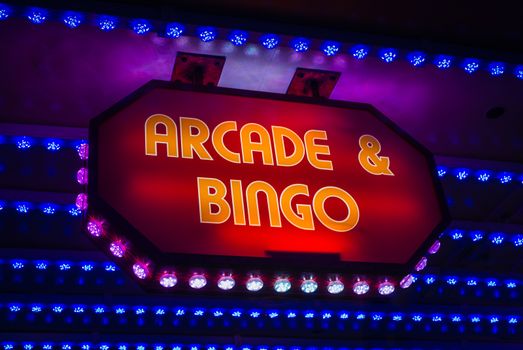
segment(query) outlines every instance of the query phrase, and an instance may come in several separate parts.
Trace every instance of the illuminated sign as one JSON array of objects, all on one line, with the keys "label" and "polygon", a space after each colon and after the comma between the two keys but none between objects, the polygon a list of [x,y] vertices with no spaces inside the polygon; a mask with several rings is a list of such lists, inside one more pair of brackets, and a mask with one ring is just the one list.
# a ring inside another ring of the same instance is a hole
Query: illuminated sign
[{"label": "illuminated sign", "polygon": [[306,271],[357,268],[397,272],[416,259],[445,220],[445,209],[434,176],[434,165],[429,153],[369,105],[304,98],[219,88],[194,88],[163,82],[151,82],[94,120],[91,125],[90,216],[105,226],[109,236],[120,237],[133,247],[133,257],[145,256],[158,268],[165,266],[250,269],[281,269],[282,263],[290,269]]}]

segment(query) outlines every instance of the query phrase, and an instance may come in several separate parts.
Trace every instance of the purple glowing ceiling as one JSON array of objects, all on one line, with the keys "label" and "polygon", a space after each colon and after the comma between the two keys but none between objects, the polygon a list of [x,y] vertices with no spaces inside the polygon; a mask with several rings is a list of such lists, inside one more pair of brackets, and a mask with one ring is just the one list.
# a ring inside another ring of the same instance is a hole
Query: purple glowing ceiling
[{"label": "purple glowing ceiling", "polygon": [[[470,75],[457,68],[441,70],[432,65],[416,68],[404,59],[386,64],[376,56],[357,61],[350,53],[340,53],[333,57],[327,57],[320,51],[296,52],[285,45],[269,50],[258,44],[235,45],[228,41],[201,42],[197,37],[162,38],[153,33],[138,35],[128,29],[119,29],[109,32],[103,32],[94,26],[86,25],[71,29],[61,23],[53,22],[36,25],[18,18],[0,22],[0,43],[2,74],[0,85],[0,121],[6,123],[23,123],[86,127],[90,119],[151,79],[170,80],[176,53],[180,51],[227,56],[219,86],[261,91],[284,93],[297,67],[339,71],[341,76],[330,98],[372,104],[436,154],[461,157],[513,161],[523,161],[522,114],[523,82],[512,77],[496,78],[483,71]],[[505,113],[497,119],[486,118],[488,111],[496,107],[502,107]]]}]

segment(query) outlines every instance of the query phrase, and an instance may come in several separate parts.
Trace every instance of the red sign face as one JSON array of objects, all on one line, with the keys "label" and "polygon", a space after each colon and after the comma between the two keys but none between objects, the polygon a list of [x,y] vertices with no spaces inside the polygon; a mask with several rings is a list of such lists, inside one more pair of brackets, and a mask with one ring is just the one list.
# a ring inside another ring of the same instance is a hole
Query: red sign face
[{"label": "red sign face", "polygon": [[319,104],[301,98],[216,88],[199,90],[177,87],[168,83],[153,82],[94,121],[91,127],[91,203],[97,212],[118,217],[117,222],[123,222],[134,231],[126,237],[138,246],[148,246],[164,257],[193,255],[215,257],[271,258],[291,254],[315,254],[302,261],[306,266],[314,266],[314,255],[323,254],[343,263],[406,264],[443,220],[444,213],[439,192],[435,186],[432,161],[428,153],[368,105],[329,101]]}]

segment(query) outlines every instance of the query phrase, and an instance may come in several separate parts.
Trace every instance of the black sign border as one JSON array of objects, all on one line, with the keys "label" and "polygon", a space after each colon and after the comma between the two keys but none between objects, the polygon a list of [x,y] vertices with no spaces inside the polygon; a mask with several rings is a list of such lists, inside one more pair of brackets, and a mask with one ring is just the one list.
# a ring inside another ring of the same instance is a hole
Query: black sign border
[{"label": "black sign border", "polygon": [[[90,121],[89,130],[89,181],[88,192],[89,212],[99,214],[110,223],[113,228],[132,243],[133,247],[151,259],[156,267],[172,266],[189,270],[232,270],[235,274],[261,270],[263,274],[283,272],[295,277],[307,271],[316,275],[334,273],[356,275],[393,276],[399,278],[413,271],[414,266],[422,256],[426,256],[429,248],[449,224],[451,219],[442,186],[435,171],[436,167],[433,154],[421,144],[386,117],[373,106],[369,104],[281,94],[210,86],[197,86],[157,80],[153,79]],[[99,196],[97,192],[98,186],[97,176],[98,162],[98,128],[106,120],[148,92],[158,88],[175,90],[190,91],[294,102],[368,111],[424,155],[430,172],[442,215],[442,219],[423,243],[405,264],[369,263],[334,261],[330,258],[318,255],[311,261],[311,254],[291,254],[287,257],[267,258],[164,253],[157,249],[155,245],[147,239]],[[149,289],[160,289],[148,283],[143,283]]]}]

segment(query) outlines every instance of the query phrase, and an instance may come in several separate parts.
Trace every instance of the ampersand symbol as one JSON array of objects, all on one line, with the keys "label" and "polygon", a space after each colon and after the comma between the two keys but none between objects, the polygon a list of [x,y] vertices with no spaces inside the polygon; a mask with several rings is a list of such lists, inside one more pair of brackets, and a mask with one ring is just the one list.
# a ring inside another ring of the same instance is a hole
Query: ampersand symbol
[{"label": "ampersand symbol", "polygon": [[393,172],[389,168],[390,164],[389,157],[380,156],[378,155],[381,151],[381,144],[374,136],[366,134],[361,136],[359,140],[360,151],[358,155],[358,159],[361,166],[369,173],[375,175],[383,175],[394,176]]}]

